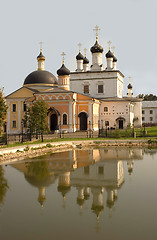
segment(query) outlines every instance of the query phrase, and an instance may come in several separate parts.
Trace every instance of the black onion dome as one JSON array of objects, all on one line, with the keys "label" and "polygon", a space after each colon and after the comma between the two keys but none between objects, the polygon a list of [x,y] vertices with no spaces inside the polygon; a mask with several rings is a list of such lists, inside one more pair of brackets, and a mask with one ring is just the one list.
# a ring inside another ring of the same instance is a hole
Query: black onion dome
[{"label": "black onion dome", "polygon": [[61,67],[61,68],[57,70],[57,74],[60,76],[69,75],[70,74],[70,70],[68,68],[67,69],[63,63]]},{"label": "black onion dome", "polygon": [[113,62],[117,62],[117,59],[114,55],[113,60]]},{"label": "black onion dome", "polygon": [[84,57],[79,51],[79,53],[76,57],[77,60],[83,60],[84,58]]},{"label": "black onion dome", "polygon": [[57,84],[57,80],[55,76],[51,73],[47,71],[43,70],[42,71],[38,70],[35,71],[31,73],[25,78],[24,85],[31,84]]},{"label": "black onion dome", "polygon": [[106,58],[114,58],[114,57],[113,53],[109,50],[106,54]]},{"label": "black onion dome", "polygon": [[96,41],[94,45],[95,46],[92,46],[90,50],[91,50],[92,53],[100,53],[98,52],[102,53],[103,51],[103,49],[99,44],[97,40]]},{"label": "black onion dome", "polygon": [[42,53],[41,51],[40,53],[37,57],[37,60],[45,60],[45,57]]},{"label": "black onion dome", "polygon": [[84,64],[88,64],[89,62],[89,60],[85,57],[84,56],[83,63]]},{"label": "black onion dome", "polygon": [[128,89],[132,89],[133,88],[131,84],[130,82],[128,86],[127,85]]}]

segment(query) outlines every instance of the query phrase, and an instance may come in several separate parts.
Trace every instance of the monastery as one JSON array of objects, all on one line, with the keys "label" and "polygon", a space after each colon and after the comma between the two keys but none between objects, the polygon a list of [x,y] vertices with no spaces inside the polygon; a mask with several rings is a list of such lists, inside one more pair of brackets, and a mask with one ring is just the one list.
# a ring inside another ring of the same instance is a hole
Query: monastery
[{"label": "monastery", "polygon": [[106,66],[103,65],[103,48],[98,41],[98,26],[96,26],[94,30],[96,31],[96,42],[90,49],[92,56],[92,62],[90,68],[86,53],[83,57],[80,48],[76,60],[77,67],[75,72],[71,72],[64,64],[64,53],[62,54],[63,60],[61,68],[57,70],[57,78],[51,73],[45,70],[44,64],[45,58],[42,51],[42,46],[40,49],[40,53],[37,58],[38,68],[27,76],[24,81],[23,86],[7,96],[6,99],[8,105],[7,126],[7,134],[19,134],[22,130],[22,120],[25,114],[27,106],[32,106],[36,100],[43,100],[48,104],[47,121],[48,127],[52,133],[61,126],[61,130],[71,132],[86,130],[90,128],[95,131],[101,128],[106,127],[114,129],[116,128],[121,129],[126,128],[128,125],[138,127],[142,126],[142,104],[140,99],[133,97],[131,81],[130,83],[129,81],[127,97],[123,96],[123,83],[124,76],[117,68],[117,59],[111,50],[109,44],[109,50],[106,54]]}]

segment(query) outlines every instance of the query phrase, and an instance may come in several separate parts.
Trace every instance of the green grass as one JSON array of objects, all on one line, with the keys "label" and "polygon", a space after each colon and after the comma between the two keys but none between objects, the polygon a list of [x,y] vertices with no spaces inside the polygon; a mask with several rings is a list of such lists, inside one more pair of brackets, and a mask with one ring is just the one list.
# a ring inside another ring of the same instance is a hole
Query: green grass
[{"label": "green grass", "polygon": [[[105,136],[100,138],[66,138],[44,139],[44,141],[43,143],[57,142],[68,141],[77,141],[94,140],[111,140],[109,139],[118,140],[118,139],[125,140],[133,140],[134,138],[128,135],[133,132],[133,130],[133,129],[129,129],[130,133],[125,130],[116,130],[118,131],[114,133],[116,133],[115,136],[111,136],[114,138],[106,138]],[[138,128],[134,129],[134,130],[136,133],[137,138],[138,136],[138,140],[146,139],[150,137],[152,139],[156,140],[157,138],[157,130],[157,126],[152,126],[154,127],[146,127],[145,129],[147,132],[146,138],[142,136],[144,135],[143,134],[144,128],[142,127],[143,128]],[[0,148],[13,147],[15,147],[24,145],[28,145],[39,144],[43,142],[40,140],[34,140],[36,141],[29,142],[25,142],[23,143],[19,142],[15,142],[15,143],[2,146]],[[108,131],[108,135],[111,134],[113,134]],[[156,137],[152,137],[155,136],[156,136]]]},{"label": "green grass", "polygon": [[[145,128],[146,133],[147,131],[146,136],[156,136],[157,138],[157,126],[152,126],[154,127],[145,127]],[[139,136],[143,136],[144,127],[137,129],[135,129],[135,131],[137,135],[137,136],[141,137]]]}]

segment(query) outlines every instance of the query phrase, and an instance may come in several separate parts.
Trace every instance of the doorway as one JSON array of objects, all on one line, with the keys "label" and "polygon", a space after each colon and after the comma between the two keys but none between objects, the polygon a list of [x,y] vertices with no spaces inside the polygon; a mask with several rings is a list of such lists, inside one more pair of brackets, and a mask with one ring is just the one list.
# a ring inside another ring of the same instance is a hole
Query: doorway
[{"label": "doorway", "polygon": [[123,129],[123,120],[119,120],[119,129]]},{"label": "doorway", "polygon": [[82,112],[78,115],[80,119],[80,130],[87,130],[87,114],[84,112]]},{"label": "doorway", "polygon": [[58,126],[57,121],[57,115],[56,114],[52,114],[50,118],[50,130],[53,131],[57,130]]}]

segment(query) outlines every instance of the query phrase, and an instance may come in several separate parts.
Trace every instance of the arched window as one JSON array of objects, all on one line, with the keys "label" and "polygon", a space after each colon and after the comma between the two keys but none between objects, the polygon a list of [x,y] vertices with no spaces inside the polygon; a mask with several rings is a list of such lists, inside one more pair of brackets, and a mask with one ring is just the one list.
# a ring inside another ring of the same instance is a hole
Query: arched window
[{"label": "arched window", "polygon": [[108,107],[104,107],[104,112],[108,112]]},{"label": "arched window", "polygon": [[63,114],[63,125],[67,125],[67,114]]}]

